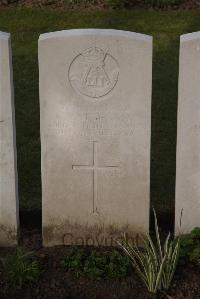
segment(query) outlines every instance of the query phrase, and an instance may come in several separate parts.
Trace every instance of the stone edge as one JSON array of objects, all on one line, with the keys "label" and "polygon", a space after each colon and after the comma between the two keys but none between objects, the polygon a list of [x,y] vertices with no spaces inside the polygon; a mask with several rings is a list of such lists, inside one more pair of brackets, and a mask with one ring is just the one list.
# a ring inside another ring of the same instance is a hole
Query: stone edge
[{"label": "stone edge", "polygon": [[53,32],[45,33],[40,35],[39,40],[39,41],[48,39],[49,38],[68,37],[72,36],[89,35],[95,34],[99,35],[103,35],[106,36],[106,35],[111,36],[109,35],[116,36],[120,36],[134,39],[135,40],[139,40],[151,43],[153,38],[152,36],[144,34],[133,32],[120,30],[110,29],[72,29],[70,30],[65,30]]},{"label": "stone edge", "polygon": [[9,39],[10,37],[10,33],[8,33],[0,31],[0,39]]},{"label": "stone edge", "polygon": [[200,31],[197,32],[189,33],[188,33],[180,36],[180,42],[185,42],[197,39],[200,39]]}]

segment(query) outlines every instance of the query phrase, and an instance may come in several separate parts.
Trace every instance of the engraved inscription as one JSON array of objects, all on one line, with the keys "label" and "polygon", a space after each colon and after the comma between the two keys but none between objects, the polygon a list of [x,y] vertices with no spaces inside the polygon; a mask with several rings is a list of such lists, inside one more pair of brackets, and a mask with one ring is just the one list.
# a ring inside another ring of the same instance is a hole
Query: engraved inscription
[{"label": "engraved inscription", "polygon": [[134,132],[134,122],[131,115],[127,112],[121,113],[123,112],[112,114],[106,111],[102,112],[95,111],[93,112],[87,112],[83,113],[83,112],[78,113],[78,117],[75,119],[57,119],[51,126],[55,134],[59,136],[65,136],[63,135],[72,136],[82,136],[94,138],[102,136],[108,137],[115,136],[133,136]]},{"label": "engraved inscription", "polygon": [[98,171],[101,170],[109,170],[118,169],[121,167],[112,165],[100,166],[98,164],[98,145],[97,141],[93,141],[93,163],[90,165],[72,165],[72,169],[75,170],[92,170],[93,174],[93,199],[92,210],[93,214],[98,214],[97,204],[98,198],[98,184],[97,186],[98,180]]},{"label": "engraved inscription", "polygon": [[116,59],[112,57],[109,53],[99,48],[95,47],[91,47],[80,54],[73,60],[70,66],[69,71],[69,79],[73,88],[78,92],[89,97],[96,98],[102,97],[110,92],[115,86],[118,80],[119,72],[119,68]]}]

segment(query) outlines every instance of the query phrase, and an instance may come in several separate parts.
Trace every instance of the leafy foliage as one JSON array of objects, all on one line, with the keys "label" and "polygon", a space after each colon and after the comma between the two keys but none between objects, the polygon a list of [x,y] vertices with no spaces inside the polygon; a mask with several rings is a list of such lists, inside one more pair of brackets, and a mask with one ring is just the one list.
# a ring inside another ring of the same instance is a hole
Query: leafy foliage
[{"label": "leafy foliage", "polygon": [[125,7],[128,2],[128,0],[105,0],[105,2],[108,6],[109,7],[115,9],[121,9]]},{"label": "leafy foliage", "polygon": [[41,272],[38,261],[34,260],[34,257],[32,252],[25,251],[25,250],[21,248],[17,248],[17,250],[15,254],[1,260],[3,266],[3,270],[5,277],[7,281],[12,287],[16,287],[21,288],[24,284],[28,283],[32,283],[37,281],[41,273]]},{"label": "leafy foliage", "polygon": [[[84,5],[92,4],[93,5],[100,3],[105,4],[109,7],[113,9],[119,9],[131,7],[138,4],[142,5],[149,5],[153,7],[157,7],[161,8],[163,7],[176,5],[180,5],[184,0],[140,0],[142,1],[136,0],[64,0],[64,1],[66,4],[77,5],[81,4]],[[197,1],[199,0],[195,0]]]},{"label": "leafy foliage", "polygon": [[147,4],[148,4],[154,7],[154,6],[157,7],[162,7],[170,5],[178,5],[182,3],[184,1],[182,0],[144,0],[144,3]]},{"label": "leafy foliage", "polygon": [[96,4],[97,2],[97,0],[64,0],[65,3],[68,4],[76,5],[79,4]]},{"label": "leafy foliage", "polygon": [[193,229],[190,234],[186,234],[181,236],[180,241],[180,252],[181,262],[183,263],[189,261],[193,263],[198,264],[200,265],[200,227],[197,227]]},{"label": "leafy foliage", "polygon": [[71,271],[78,277],[82,276],[87,277],[92,279],[109,278],[125,277],[129,273],[130,269],[130,263],[128,258],[120,253],[117,249],[113,249],[112,251],[100,252],[96,250],[92,250],[89,255],[84,249],[74,247],[68,251],[65,255],[61,263],[62,266],[65,271]]},{"label": "leafy foliage", "polygon": [[170,241],[170,232],[168,235],[162,247],[161,243],[156,214],[154,210],[155,227],[156,241],[155,245],[152,239],[148,234],[145,239],[142,237],[144,248],[141,249],[134,245],[134,247],[127,243],[126,238],[123,243],[118,243],[130,259],[134,268],[146,286],[149,292],[156,293],[160,290],[166,290],[170,287],[176,268],[179,256],[180,238],[175,239]]}]

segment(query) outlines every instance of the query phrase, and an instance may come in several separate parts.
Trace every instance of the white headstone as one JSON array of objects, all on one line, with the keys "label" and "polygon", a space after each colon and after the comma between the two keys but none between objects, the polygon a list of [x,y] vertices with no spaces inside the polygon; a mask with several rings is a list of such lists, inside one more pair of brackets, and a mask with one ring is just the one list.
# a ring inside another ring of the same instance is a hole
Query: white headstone
[{"label": "white headstone", "polygon": [[18,200],[17,179],[16,156],[15,131],[14,108],[12,68],[11,50],[10,39],[10,34],[6,33],[0,32],[0,246],[13,246],[17,244],[18,218]]},{"label": "white headstone", "polygon": [[42,179],[43,221],[43,237],[44,245],[49,246],[61,244],[111,245],[122,232],[127,232],[131,237],[135,234],[148,232],[149,224],[149,196],[150,160],[151,104],[152,67],[152,40],[150,36],[125,31],[92,29],[81,29],[79,30],[69,30],[41,35],[39,41],[40,100],[41,110]]},{"label": "white headstone", "polygon": [[[177,159],[176,182],[176,203],[175,230],[177,235],[180,232],[186,233],[191,231],[195,227],[200,225],[200,32],[186,34],[181,36],[180,45],[180,59],[179,82],[178,116],[177,141]],[[180,226],[180,219],[181,221],[181,229]]]}]

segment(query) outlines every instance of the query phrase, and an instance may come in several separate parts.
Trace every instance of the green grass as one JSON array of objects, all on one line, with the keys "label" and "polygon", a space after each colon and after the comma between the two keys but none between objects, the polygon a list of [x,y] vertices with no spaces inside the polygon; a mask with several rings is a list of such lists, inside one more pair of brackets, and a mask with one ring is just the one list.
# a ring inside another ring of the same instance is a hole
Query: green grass
[{"label": "green grass", "polygon": [[37,62],[37,40],[40,33],[65,29],[94,27],[103,28],[110,28],[134,31],[153,35],[154,39],[153,84],[152,121],[152,149],[151,172],[151,201],[158,210],[167,209],[172,210],[174,205],[175,175],[176,118],[177,98],[178,60],[179,35],[186,33],[200,30],[200,12],[173,12],[127,11],[79,12],[56,11],[50,10],[10,9],[0,10],[0,30],[11,32],[12,36],[13,57],[15,92],[17,136],[20,207],[24,209],[41,209],[41,203],[40,146],[39,125],[38,67]]}]

